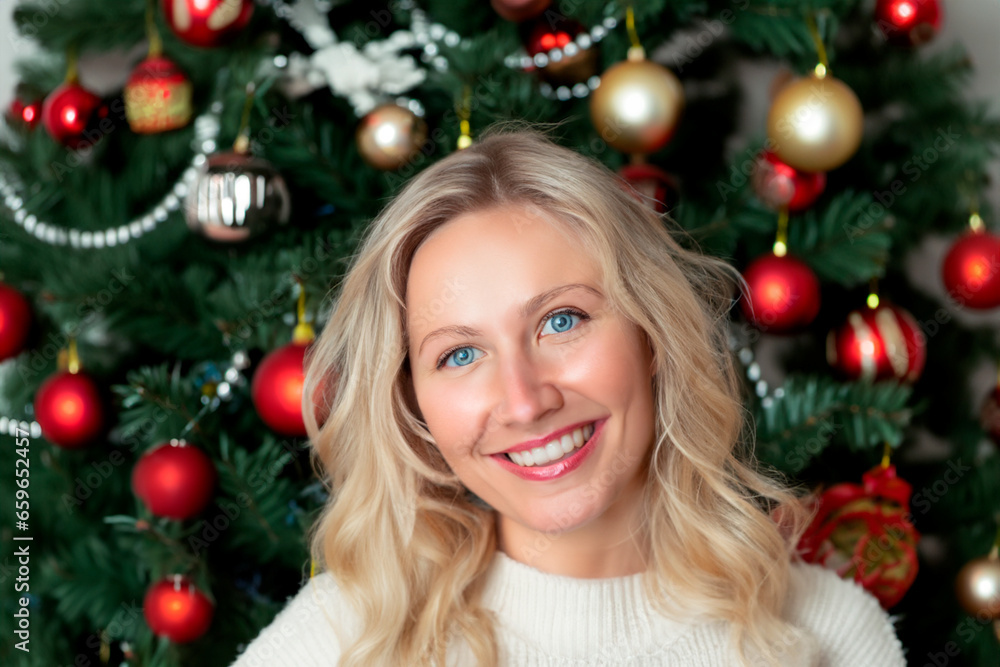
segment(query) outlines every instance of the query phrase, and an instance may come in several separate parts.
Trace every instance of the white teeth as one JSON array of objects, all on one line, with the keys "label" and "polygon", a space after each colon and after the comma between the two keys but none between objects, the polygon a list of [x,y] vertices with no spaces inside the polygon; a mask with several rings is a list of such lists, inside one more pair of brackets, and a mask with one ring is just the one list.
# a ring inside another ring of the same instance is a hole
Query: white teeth
[{"label": "white teeth", "polygon": [[549,461],[555,460],[561,457],[563,454],[560,441],[549,442],[545,447],[545,450]]},{"label": "white teeth", "polygon": [[594,432],[594,426],[591,424],[575,430],[570,434],[563,435],[560,439],[554,440],[542,446],[520,452],[512,452],[508,455],[514,463],[526,467],[542,465],[561,458],[582,446],[590,439]]}]

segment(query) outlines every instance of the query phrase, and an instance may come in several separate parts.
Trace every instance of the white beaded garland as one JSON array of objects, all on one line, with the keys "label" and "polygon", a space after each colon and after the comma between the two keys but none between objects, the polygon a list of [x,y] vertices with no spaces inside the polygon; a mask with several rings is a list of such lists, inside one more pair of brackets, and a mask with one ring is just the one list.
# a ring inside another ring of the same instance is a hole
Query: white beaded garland
[{"label": "white beaded garland", "polygon": [[161,223],[167,220],[170,213],[181,209],[181,197],[186,195],[191,182],[197,177],[198,169],[207,159],[206,153],[198,151],[210,146],[213,151],[219,128],[218,114],[222,111],[222,102],[217,100],[210,105],[210,109],[195,120],[195,137],[191,145],[196,152],[189,166],[170,190],[150,212],[132,221],[100,231],[83,231],[65,228],[39,220],[36,215],[28,212],[24,207],[24,199],[17,194],[20,186],[0,172],[0,193],[7,208],[11,210],[13,220],[27,232],[40,241],[50,245],[78,248],[102,248],[125,244],[153,230]]}]

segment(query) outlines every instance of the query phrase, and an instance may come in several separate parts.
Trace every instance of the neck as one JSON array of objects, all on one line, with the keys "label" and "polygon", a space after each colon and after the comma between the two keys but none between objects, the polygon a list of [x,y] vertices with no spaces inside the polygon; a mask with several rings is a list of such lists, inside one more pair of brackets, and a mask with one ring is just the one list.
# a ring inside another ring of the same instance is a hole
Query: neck
[{"label": "neck", "polygon": [[511,558],[543,572],[577,578],[608,578],[636,574],[647,570],[647,543],[642,526],[642,485],[638,484],[630,487],[601,515],[584,524],[560,533],[539,532],[501,515],[497,516],[496,524],[498,549]]}]

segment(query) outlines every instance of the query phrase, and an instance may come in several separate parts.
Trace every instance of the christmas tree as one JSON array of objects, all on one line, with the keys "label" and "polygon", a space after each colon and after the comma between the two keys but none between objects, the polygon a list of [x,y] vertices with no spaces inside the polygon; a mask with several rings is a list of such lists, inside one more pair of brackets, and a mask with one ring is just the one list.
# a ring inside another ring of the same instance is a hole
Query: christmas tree
[{"label": "christmas tree", "polygon": [[[1000,357],[994,329],[965,316],[1000,307],[1000,238],[993,234],[985,173],[1000,144],[1000,120],[962,95],[972,66],[960,45],[926,53],[943,20],[939,0],[650,0],[643,2],[516,0],[471,1],[189,0],[30,0],[14,6],[15,40],[37,43],[41,54],[18,62],[20,83],[6,115],[0,147],[0,447],[3,523],[3,665],[227,665],[310,576],[305,535],[328,490],[311,466],[301,415],[302,358],[365,226],[412,174],[469,143],[494,120],[557,122],[558,141],[619,171],[623,185],[685,230],[684,240],[741,268],[752,296],[733,311],[732,348],[745,368],[758,459],[816,491],[818,516],[801,546],[805,556],[862,583],[893,614],[911,664],[1000,665],[1000,565],[996,548],[1000,492],[1000,392],[973,396],[966,383],[972,370]],[[915,285],[904,258],[931,232],[955,238],[942,266],[927,267],[948,289],[945,302]],[[769,87],[766,125],[740,133],[747,64],[777,62],[779,75],[754,84]],[[129,74],[107,95],[88,88],[98,55]],[[947,444],[947,451],[928,458],[912,451],[920,432]]]}]

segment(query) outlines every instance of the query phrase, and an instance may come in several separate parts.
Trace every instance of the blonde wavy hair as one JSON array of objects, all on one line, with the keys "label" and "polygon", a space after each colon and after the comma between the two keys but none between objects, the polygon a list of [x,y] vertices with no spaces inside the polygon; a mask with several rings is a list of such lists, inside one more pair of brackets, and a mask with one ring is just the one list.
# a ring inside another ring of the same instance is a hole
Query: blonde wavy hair
[{"label": "blonde wavy hair", "polygon": [[779,655],[798,631],[781,617],[795,547],[807,516],[802,502],[775,474],[758,471],[751,454],[752,433],[742,401],[742,385],[728,346],[728,314],[737,286],[745,289],[738,272],[725,262],[682,247],[674,237],[679,231],[624,189],[619,178],[602,164],[556,144],[536,128],[507,125],[487,131],[470,147],[443,158],[414,177],[370,225],[332,303],[330,317],[307,357],[304,409],[314,468],[331,493],[310,533],[311,552],[318,566],[332,573],[359,616],[362,633],[342,654],[342,666],[444,665],[448,640],[457,635],[464,637],[480,665],[495,667],[499,654],[492,613],[479,604],[486,572],[496,549],[495,511],[475,501],[441,456],[416,407],[409,370],[405,290],[410,263],[416,249],[434,229],[468,212],[508,206],[535,206],[574,231],[602,267],[608,303],[646,333],[654,351],[656,424],[644,499],[645,525],[649,549],[643,581],[652,603],[663,613],[701,614],[732,622],[731,654],[741,664],[781,664]]}]

